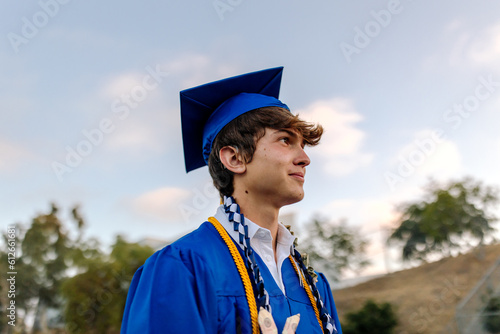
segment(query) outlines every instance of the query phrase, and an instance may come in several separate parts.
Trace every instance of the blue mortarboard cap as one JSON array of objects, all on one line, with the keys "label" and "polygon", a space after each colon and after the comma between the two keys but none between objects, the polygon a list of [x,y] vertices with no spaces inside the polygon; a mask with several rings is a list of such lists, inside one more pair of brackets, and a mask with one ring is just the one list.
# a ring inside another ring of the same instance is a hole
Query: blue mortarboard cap
[{"label": "blue mortarboard cap", "polygon": [[278,100],[283,67],[277,67],[232,77],[181,91],[180,98],[182,130],[186,172],[192,171],[207,164],[213,141],[222,128],[237,117],[249,111],[263,107],[275,106],[290,109],[284,104]]}]

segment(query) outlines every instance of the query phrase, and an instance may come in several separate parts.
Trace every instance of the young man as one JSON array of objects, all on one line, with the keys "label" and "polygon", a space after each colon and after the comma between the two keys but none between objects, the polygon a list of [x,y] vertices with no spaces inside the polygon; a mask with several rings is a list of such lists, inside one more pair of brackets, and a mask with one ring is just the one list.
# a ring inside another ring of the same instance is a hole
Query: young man
[{"label": "young man", "polygon": [[323,132],[321,126],[305,122],[291,114],[287,106],[278,100],[282,71],[280,67],[233,77],[180,92],[183,139],[186,168],[188,172],[207,164],[215,186],[221,194],[222,202],[215,215],[194,231],[154,254],[135,274],[129,291],[122,324],[122,334],[141,333],[227,333],[258,334],[260,322],[262,333],[272,333],[274,323],[280,333],[285,328],[297,326],[296,333],[342,333],[329,284],[322,274],[311,276],[293,245],[295,238],[278,220],[279,208],[300,201],[304,196],[303,186],[309,158],[304,151],[304,145],[317,145]]}]

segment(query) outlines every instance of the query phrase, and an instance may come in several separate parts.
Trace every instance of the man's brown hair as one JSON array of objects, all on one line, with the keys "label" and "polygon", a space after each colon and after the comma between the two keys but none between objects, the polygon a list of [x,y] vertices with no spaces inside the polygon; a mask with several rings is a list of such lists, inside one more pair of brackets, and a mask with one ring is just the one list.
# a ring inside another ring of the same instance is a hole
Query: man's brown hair
[{"label": "man's brown hair", "polygon": [[247,112],[228,123],[219,133],[214,140],[208,161],[209,171],[213,180],[214,186],[218,189],[221,196],[230,196],[234,193],[233,173],[224,167],[220,159],[219,153],[222,148],[226,146],[231,146],[236,148],[246,163],[250,163],[253,157],[258,140],[262,138],[265,134],[265,129],[268,128],[280,130],[287,129],[295,130],[302,135],[305,145],[314,146],[318,144],[323,133],[323,129],[321,125],[307,122],[300,119],[298,115],[294,115],[284,108],[276,107],[264,107]]}]

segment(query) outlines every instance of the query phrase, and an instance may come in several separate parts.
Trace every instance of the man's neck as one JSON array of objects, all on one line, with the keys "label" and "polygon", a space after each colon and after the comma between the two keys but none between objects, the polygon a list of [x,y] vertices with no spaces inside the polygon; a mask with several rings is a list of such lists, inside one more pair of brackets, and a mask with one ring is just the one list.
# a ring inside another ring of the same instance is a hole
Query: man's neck
[{"label": "man's neck", "polygon": [[267,201],[263,201],[252,197],[251,196],[239,195],[236,192],[233,196],[240,207],[241,213],[247,218],[259,226],[270,230],[273,240],[273,247],[276,251],[278,228],[278,221],[279,209]]}]

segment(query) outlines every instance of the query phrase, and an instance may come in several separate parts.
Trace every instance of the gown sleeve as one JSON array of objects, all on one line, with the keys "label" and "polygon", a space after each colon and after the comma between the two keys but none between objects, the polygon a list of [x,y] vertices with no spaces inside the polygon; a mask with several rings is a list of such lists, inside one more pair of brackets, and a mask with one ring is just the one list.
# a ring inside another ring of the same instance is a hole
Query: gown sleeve
[{"label": "gown sleeve", "polygon": [[217,313],[216,296],[213,283],[213,276],[206,267],[202,258],[197,254],[191,251],[183,251],[171,246],[167,247],[151,256],[142,267],[138,269],[133,278],[128,294],[121,329],[121,334],[142,334],[165,333],[169,334],[186,333],[200,333],[208,334],[217,333]]},{"label": "gown sleeve", "polygon": [[324,304],[330,315],[334,321],[336,329],[338,334],[342,334],[341,326],[336,309],[335,303],[333,297],[331,288],[326,278],[323,273],[318,273],[318,278],[317,287],[319,291]]}]

